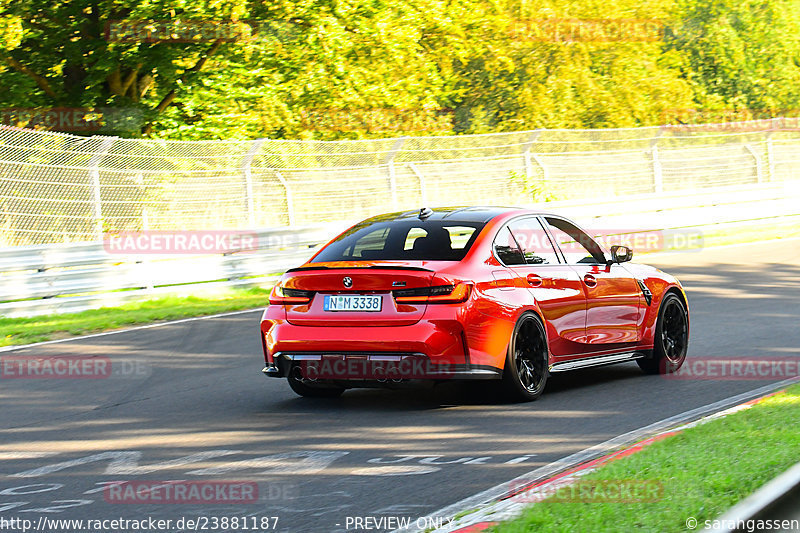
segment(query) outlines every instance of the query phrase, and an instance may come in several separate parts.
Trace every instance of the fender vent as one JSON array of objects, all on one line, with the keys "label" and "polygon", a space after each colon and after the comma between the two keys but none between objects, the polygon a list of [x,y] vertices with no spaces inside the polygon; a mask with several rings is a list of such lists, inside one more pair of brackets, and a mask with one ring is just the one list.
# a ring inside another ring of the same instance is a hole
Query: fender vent
[{"label": "fender vent", "polygon": [[652,300],[652,293],[644,283],[642,280],[637,279],[637,282],[641,290],[646,302],[648,306],[651,304]]}]

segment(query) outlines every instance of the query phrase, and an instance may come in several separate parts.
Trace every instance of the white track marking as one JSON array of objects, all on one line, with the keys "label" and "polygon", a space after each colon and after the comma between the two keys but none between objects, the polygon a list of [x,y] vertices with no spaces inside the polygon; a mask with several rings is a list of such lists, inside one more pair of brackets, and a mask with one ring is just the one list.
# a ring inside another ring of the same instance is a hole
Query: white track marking
[{"label": "white track marking", "polygon": [[320,471],[339,458],[350,453],[338,451],[298,451],[282,453],[234,462],[220,466],[190,471],[188,475],[213,475],[248,469],[261,469],[263,474],[276,474],[309,475]]}]

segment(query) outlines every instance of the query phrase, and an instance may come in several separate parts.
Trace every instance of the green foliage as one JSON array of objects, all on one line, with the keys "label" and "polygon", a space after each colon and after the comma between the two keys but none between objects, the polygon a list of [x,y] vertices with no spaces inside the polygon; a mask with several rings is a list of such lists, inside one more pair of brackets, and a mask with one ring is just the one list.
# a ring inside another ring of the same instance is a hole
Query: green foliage
[{"label": "green foliage", "polygon": [[512,170],[509,173],[511,182],[520,185],[526,196],[526,200],[534,203],[543,202],[555,201],[560,199],[559,195],[555,193],[551,185],[545,179],[532,177],[529,180],[526,175]]},{"label": "green foliage", "polygon": [[793,0],[678,0],[676,12],[680,14],[673,28],[665,36],[665,50],[680,53],[680,76],[691,83],[697,110],[713,120],[727,118],[742,119],[771,117],[775,114],[796,113],[800,108],[800,42],[795,33],[800,24],[800,4]]},{"label": "green foliage", "polygon": [[[793,0],[542,0],[405,0],[278,0],[266,3],[249,0],[185,0],[181,2],[117,0],[14,0],[0,0],[0,108],[115,108],[142,118],[137,129],[111,128],[101,133],[183,139],[272,137],[332,139],[505,131],[541,128],[596,128],[658,125],[692,113],[743,111],[741,117],[800,108],[800,42],[794,34],[800,20],[800,6]],[[173,23],[238,24],[245,30],[235,39],[197,38],[188,42],[108,39],[107,31],[112,21]],[[609,39],[580,36],[574,40],[552,32],[559,24],[580,21],[581,31],[610,26],[617,20],[639,21],[664,30],[647,38],[626,30]]]}]

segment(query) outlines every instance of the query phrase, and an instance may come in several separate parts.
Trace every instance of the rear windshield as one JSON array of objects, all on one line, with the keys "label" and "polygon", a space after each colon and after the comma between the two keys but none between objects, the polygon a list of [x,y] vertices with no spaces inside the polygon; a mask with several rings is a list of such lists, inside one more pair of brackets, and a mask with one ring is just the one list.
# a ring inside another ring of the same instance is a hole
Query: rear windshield
[{"label": "rear windshield", "polygon": [[461,222],[449,220],[413,220],[367,223],[358,224],[324,248],[311,262],[316,263],[323,262],[369,260],[428,260],[459,261],[464,257],[485,223],[479,222]]}]

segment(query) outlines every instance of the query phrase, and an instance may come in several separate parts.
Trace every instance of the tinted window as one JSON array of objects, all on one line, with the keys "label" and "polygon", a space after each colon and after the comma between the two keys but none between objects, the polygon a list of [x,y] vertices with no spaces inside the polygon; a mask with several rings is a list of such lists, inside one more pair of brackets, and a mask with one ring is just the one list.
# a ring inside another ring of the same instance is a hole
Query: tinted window
[{"label": "tinted window", "polygon": [[463,259],[485,223],[442,220],[414,220],[379,222],[366,222],[355,226],[326,247],[313,259],[313,263],[337,261],[379,260],[446,260],[457,261]]},{"label": "tinted window", "polygon": [[523,253],[525,259],[525,263],[530,265],[545,264],[556,264],[560,261],[550,240],[537,218],[525,218],[512,221],[509,225],[510,230]]},{"label": "tinted window", "polygon": [[495,253],[502,263],[506,265],[521,265],[525,264],[525,260],[521,250],[512,235],[507,225],[499,231],[494,242],[494,249]]},{"label": "tinted window", "polygon": [[546,217],[546,221],[553,236],[566,259],[568,264],[597,263],[604,263],[605,259],[603,251],[592,238],[571,223],[561,219]]}]

